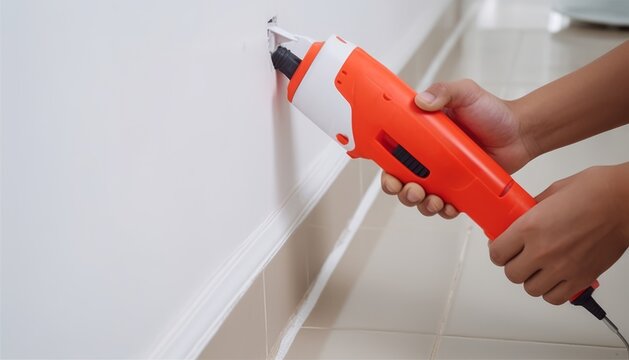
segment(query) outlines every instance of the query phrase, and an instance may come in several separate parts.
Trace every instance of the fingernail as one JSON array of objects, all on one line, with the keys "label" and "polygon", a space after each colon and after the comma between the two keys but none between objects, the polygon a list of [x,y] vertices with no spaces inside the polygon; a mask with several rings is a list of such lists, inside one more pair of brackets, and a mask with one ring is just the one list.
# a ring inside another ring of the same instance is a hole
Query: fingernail
[{"label": "fingernail", "polygon": [[436,204],[435,205],[434,201],[431,201],[427,204],[426,209],[429,211],[433,213],[435,213],[439,211]]},{"label": "fingernail", "polygon": [[432,93],[425,91],[420,93],[419,94],[420,98],[425,102],[427,103],[431,103],[434,101],[436,97]]},{"label": "fingernail", "polygon": [[410,190],[407,194],[407,200],[412,203],[418,202],[420,199],[420,194],[417,193],[417,191]]},{"label": "fingernail", "polygon": [[385,181],[384,183],[384,187],[387,192],[392,193],[391,187],[390,187],[389,183]]}]

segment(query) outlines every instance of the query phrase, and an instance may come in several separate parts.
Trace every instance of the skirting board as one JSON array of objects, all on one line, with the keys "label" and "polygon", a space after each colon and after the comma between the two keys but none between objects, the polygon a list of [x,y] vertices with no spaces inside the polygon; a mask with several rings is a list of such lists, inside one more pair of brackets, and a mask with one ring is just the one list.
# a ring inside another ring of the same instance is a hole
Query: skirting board
[{"label": "skirting board", "polygon": [[155,348],[149,358],[190,359],[197,358],[232,310],[267,264],[276,254],[295,229],[318,202],[348,162],[349,158],[336,143],[330,142],[313,165],[305,178],[295,188],[280,208],[269,216],[247,239],[244,243],[222,267],[220,272],[206,284],[200,294],[185,310],[176,324]]}]

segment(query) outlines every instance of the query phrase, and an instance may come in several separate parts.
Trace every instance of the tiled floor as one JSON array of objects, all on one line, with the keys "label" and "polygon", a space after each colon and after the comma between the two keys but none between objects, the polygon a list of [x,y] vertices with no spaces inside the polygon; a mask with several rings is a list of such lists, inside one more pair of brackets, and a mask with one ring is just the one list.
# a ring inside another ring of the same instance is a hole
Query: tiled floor
[{"label": "tiled floor", "polygon": [[[331,251],[344,228],[347,220],[355,210],[364,190],[361,185],[364,179],[372,179],[378,170],[372,166],[363,166],[363,161],[351,161],[341,172],[328,190],[303,222],[290,237],[243,296],[199,357],[199,359],[260,359],[273,356],[286,326],[290,321],[326,257]],[[340,197],[345,201],[342,205],[337,204]]]},{"label": "tiled floor", "polygon": [[[522,288],[508,282],[501,269],[489,262],[485,237],[463,217],[453,221],[423,217],[413,209],[404,208],[395,198],[380,195],[324,291],[317,305],[297,337],[287,357],[291,359],[370,358],[493,359],[607,359],[628,357],[618,339],[602,324],[581,309],[566,305],[556,307],[526,295]],[[548,32],[550,3],[544,0],[484,0],[476,21],[469,27],[441,70],[437,80],[445,81],[468,77],[502,98],[515,98],[585,64],[629,38],[629,32],[592,26],[572,26],[555,33]],[[537,194],[554,181],[596,164],[610,164],[629,161],[629,127],[626,126],[538,158],[514,176],[530,193]],[[629,254],[625,256],[600,279],[602,285],[595,295],[619,327],[629,334],[629,289],[626,285],[626,277],[629,272]]]}]

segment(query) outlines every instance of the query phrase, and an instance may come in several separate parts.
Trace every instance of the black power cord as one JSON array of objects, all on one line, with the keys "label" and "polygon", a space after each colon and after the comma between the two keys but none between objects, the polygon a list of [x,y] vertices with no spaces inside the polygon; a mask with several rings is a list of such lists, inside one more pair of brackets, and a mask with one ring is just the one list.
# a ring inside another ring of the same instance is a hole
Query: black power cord
[{"label": "black power cord", "polygon": [[603,321],[611,331],[615,333],[620,339],[623,343],[627,351],[629,357],[629,344],[622,334],[620,332],[617,326],[606,316],[606,312],[601,307],[592,296],[594,289],[591,285],[578,296],[578,297],[571,301],[572,304],[578,306],[582,306],[598,319]]}]

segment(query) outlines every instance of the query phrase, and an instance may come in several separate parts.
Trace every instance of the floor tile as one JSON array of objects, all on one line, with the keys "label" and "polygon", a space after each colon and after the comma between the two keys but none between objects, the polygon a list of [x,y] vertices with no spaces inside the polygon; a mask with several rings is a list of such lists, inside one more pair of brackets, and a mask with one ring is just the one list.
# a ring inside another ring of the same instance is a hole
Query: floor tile
[{"label": "floor tile", "polygon": [[227,318],[217,333],[203,351],[198,359],[261,359],[266,358],[266,346],[264,296],[262,276],[260,276],[252,285]]},{"label": "floor tile", "polygon": [[458,1],[451,1],[449,5],[424,40],[414,52],[413,56],[408,60],[402,69],[398,72],[398,76],[410,86],[415,89],[422,81],[436,54],[442,47],[456,26],[461,17],[465,12]]},{"label": "floor tile", "polygon": [[350,161],[339,175],[323,197],[304,221],[304,223],[310,225],[328,227],[334,230],[340,234],[355,211],[362,196],[361,191],[361,180],[360,163],[356,161]]},{"label": "floor tile", "polygon": [[[510,283],[501,269],[490,262],[487,247],[487,240],[480,229],[475,228],[470,239],[459,285],[456,291],[444,335],[563,343],[608,346],[620,346],[620,341],[604,324],[593,317],[582,308],[573,306],[567,303],[560,306],[549,305],[540,298],[534,298],[528,295],[520,285]],[[629,294],[623,281],[629,271],[629,255],[625,255],[615,266],[599,279],[603,285],[596,291],[595,296],[601,305],[609,311],[610,318],[622,329],[629,329],[629,313],[621,303],[626,304]]]},{"label": "floor tile", "polygon": [[545,30],[530,31],[522,32],[522,38],[513,67],[513,71],[509,80],[513,82],[525,82],[536,81],[543,83],[554,80],[589,63],[617,46],[627,38],[627,34],[619,31],[593,27],[573,26],[558,33],[552,34]]},{"label": "floor tile", "polygon": [[503,89],[500,96],[502,99],[509,100],[514,100],[519,98],[533,91],[544,84],[540,82],[538,83],[520,83],[516,85],[506,85]]},{"label": "floor tile", "polygon": [[455,227],[457,230],[462,227],[464,222],[462,217],[451,220],[446,220],[438,216],[428,217],[424,216],[414,207],[407,207],[400,203],[397,196],[388,195],[381,191],[380,192],[366,216],[362,224],[361,228],[396,228],[407,229],[410,231],[422,232],[426,229],[438,232],[447,232],[452,231]]},{"label": "floor tile", "polygon": [[301,238],[307,244],[309,281],[313,280],[318,274],[320,268],[339,238],[358,206],[363,194],[363,180],[367,173],[373,170],[367,168],[363,165],[364,160],[356,160],[348,163],[320,201],[306,218],[296,232],[295,236]]},{"label": "floor tile", "polygon": [[629,147],[626,142],[629,137],[629,126],[623,126],[576,143],[545,154],[532,161],[514,175],[514,179],[520,183],[530,194],[536,195],[552,184],[553,182],[572,175],[589,167],[599,165],[612,165],[629,161]]},{"label": "floor tile", "polygon": [[454,48],[438,73],[436,79],[440,81],[450,81],[465,78],[471,78],[483,86],[487,83],[506,82],[510,76],[522,36],[521,30],[482,30],[470,28]]},{"label": "floor tile", "polygon": [[372,181],[379,173],[380,169],[378,165],[374,162],[369,160],[360,160],[360,165],[359,163],[360,168],[361,180],[361,193],[364,195],[366,192]]},{"label": "floor tile", "polygon": [[310,284],[316,279],[323,264],[335,246],[341,234],[338,229],[329,227],[309,225],[304,223],[297,232],[295,236],[301,237],[307,244],[308,272],[308,283]]},{"label": "floor tile", "polygon": [[283,330],[296,311],[298,306],[303,298],[308,287],[308,277],[307,244],[304,239],[294,234],[286,242],[282,248],[267,266],[263,273],[264,277],[267,318],[267,333],[269,350],[274,346]]},{"label": "floor tile", "polygon": [[474,25],[478,28],[487,29],[543,29],[547,28],[550,9],[550,2],[546,0],[513,1],[495,0],[483,1]]},{"label": "floor tile", "polygon": [[313,312],[306,321],[304,326],[341,329],[365,329],[433,333],[437,332],[462,244],[463,236],[458,227],[432,229],[427,226],[428,222],[419,218],[415,227],[359,230],[323,292]]},{"label": "floor tile", "polygon": [[411,226],[421,214],[414,208],[406,207],[399,202],[397,197],[385,194],[381,189],[371,207],[366,215],[361,227],[366,228],[384,228],[390,224],[394,224],[398,226]]},{"label": "floor tile", "polygon": [[300,331],[285,359],[429,359],[435,337],[434,335],[427,335],[407,333],[375,332],[371,331],[327,330],[305,328]]},{"label": "floor tile", "polygon": [[540,343],[513,341],[506,341],[486,339],[460,338],[454,337],[443,337],[441,341],[436,359],[541,359],[626,359],[627,355],[625,350],[620,348],[598,347],[582,346],[562,344]]}]

